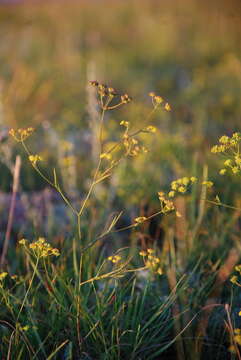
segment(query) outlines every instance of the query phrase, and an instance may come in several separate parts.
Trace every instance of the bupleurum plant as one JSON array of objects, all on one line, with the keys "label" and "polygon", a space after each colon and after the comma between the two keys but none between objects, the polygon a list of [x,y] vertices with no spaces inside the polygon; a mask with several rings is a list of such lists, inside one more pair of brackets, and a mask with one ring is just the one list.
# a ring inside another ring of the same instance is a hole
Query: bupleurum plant
[{"label": "bupleurum plant", "polygon": [[[31,357],[33,353],[24,333],[30,333],[38,339],[36,323],[38,323],[34,316],[30,319],[29,315],[37,304],[42,307],[41,300],[37,300],[36,294],[42,291],[46,292],[56,325],[63,314],[71,325],[69,330],[77,333],[73,336],[80,355],[83,345],[93,335],[94,341],[103,344],[105,355],[112,351],[110,358],[120,358],[120,354],[115,354],[115,336],[119,345],[128,333],[136,335],[132,359],[136,356],[135,352],[145,340],[146,331],[153,326],[154,330],[158,327],[155,321],[161,317],[160,323],[171,328],[174,320],[169,321],[171,305],[178,296],[177,291],[185,275],[178,277],[173,267],[167,270],[168,261],[155,245],[142,246],[136,266],[132,254],[127,253],[129,246],[107,254],[99,252],[93,261],[94,245],[111,234],[131,229],[141,229],[144,223],[159,215],[165,216],[171,213],[177,217],[182,217],[176,206],[176,200],[181,196],[190,194],[198,181],[197,176],[185,176],[172,180],[167,191],[160,190],[157,194],[159,201],[159,210],[148,216],[137,216],[125,227],[115,228],[122,215],[122,211],[113,216],[104,224],[102,232],[85,240],[82,218],[84,212],[91,206],[90,201],[97,185],[112,176],[116,168],[124,161],[146,154],[148,151],[141,134],[155,134],[159,131],[150,121],[152,115],[158,108],[168,112],[172,110],[170,104],[157,94],[149,93],[153,107],[147,118],[145,127],[135,128],[130,121],[120,120],[118,139],[107,144],[105,126],[106,112],[117,110],[131,102],[131,98],[127,93],[122,94],[113,88],[93,80],[89,83],[95,90],[99,108],[99,125],[97,137],[99,152],[96,166],[85,196],[81,200],[81,205],[77,208],[65,192],[55,168],[51,169],[51,177],[40,168],[44,158],[30,149],[27,144],[27,140],[34,132],[33,128],[10,130],[10,135],[22,145],[34,170],[61,195],[62,199],[72,212],[76,220],[76,236],[73,240],[73,261],[71,270],[64,258],[64,251],[53,247],[46,239],[41,237],[31,243],[25,239],[20,240],[20,254],[24,254],[24,258],[27,270],[26,276],[11,275],[6,271],[0,273],[0,292],[4,304],[11,315],[14,340],[22,339]],[[130,299],[136,298],[135,288],[138,277],[134,280],[131,276],[138,273],[147,278],[149,284],[151,279],[167,279],[172,289],[169,296],[160,304],[158,299],[157,310],[144,325],[142,317],[145,313],[144,302],[147,290],[140,296],[140,315],[129,304],[124,290],[122,300],[118,299],[118,283],[123,278],[133,282]],[[239,148],[240,136],[236,133],[231,137],[222,137],[212,152],[228,156],[223,165],[235,175],[241,170],[236,171],[236,167],[240,166]],[[107,345],[104,320],[113,309],[114,315],[107,327],[116,325],[116,332],[112,339],[111,346]],[[119,337],[118,316],[123,315],[123,323],[132,323],[139,315],[139,322],[136,328],[127,327]],[[240,329],[236,327],[230,342],[237,355],[240,342]],[[12,296],[7,286],[13,282],[13,287],[22,290],[21,302]],[[176,264],[174,245],[171,232],[168,246],[170,251],[167,257],[172,257],[172,263]],[[205,176],[201,184],[203,189],[212,188],[214,183]],[[65,340],[52,352],[53,356],[69,340]],[[231,280],[235,285],[241,286],[236,274]],[[183,331],[180,326],[171,345]],[[37,351],[41,352],[43,347],[41,342]],[[161,346],[161,351],[170,345]],[[186,292],[187,283],[183,287]],[[240,266],[235,269],[240,272]],[[173,317],[180,315],[176,312]],[[176,219],[178,223],[183,219]],[[143,328],[144,332],[139,336]]]},{"label": "bupleurum plant", "polygon": [[[17,142],[21,143],[28,156],[28,158],[32,166],[45,181],[59,192],[63,200],[77,218],[78,237],[81,239],[81,216],[88,205],[88,201],[94,190],[95,186],[111,176],[114,170],[121,162],[124,158],[133,157],[146,153],[148,151],[138,136],[143,133],[156,134],[157,128],[151,124],[137,130],[131,131],[131,126],[129,122],[122,120],[119,125],[124,128],[124,130],[119,140],[115,142],[111,148],[105,150],[105,144],[103,140],[103,133],[105,114],[107,111],[111,111],[129,103],[133,99],[127,94],[121,94],[113,88],[95,81],[90,81],[90,85],[96,89],[97,97],[100,110],[100,118],[98,139],[100,151],[98,163],[96,168],[88,192],[82,201],[79,209],[75,208],[70,199],[65,193],[60,184],[55,167],[51,170],[53,177],[51,178],[44,174],[39,164],[43,159],[40,155],[32,153],[25,141],[33,134],[34,130],[32,127],[25,129],[20,129],[16,130],[12,129],[9,132]],[[149,118],[157,108],[161,107],[166,111],[171,111],[171,107],[169,103],[165,101],[162,97],[153,93],[149,93],[153,105],[153,109],[147,118]],[[166,199],[158,193],[161,204],[161,210],[150,217],[152,217],[161,213],[165,214],[176,210],[174,204],[171,200]],[[97,241],[108,235],[113,229],[121,213],[114,218],[108,230],[99,235],[96,240]],[[149,217],[139,217],[134,220],[134,223],[129,225],[128,228],[136,227],[139,224],[151,218]],[[92,241],[91,245],[96,241]]]}]

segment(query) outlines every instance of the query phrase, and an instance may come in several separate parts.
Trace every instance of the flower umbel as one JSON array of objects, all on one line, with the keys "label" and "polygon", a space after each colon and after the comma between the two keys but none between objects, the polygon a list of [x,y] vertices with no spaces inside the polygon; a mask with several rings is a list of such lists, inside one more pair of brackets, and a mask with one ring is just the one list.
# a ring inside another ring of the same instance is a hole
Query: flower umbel
[{"label": "flower umbel", "polygon": [[28,250],[29,249],[32,254],[38,258],[45,258],[53,255],[54,256],[59,256],[60,254],[59,250],[57,248],[53,248],[50,244],[46,242],[45,238],[40,237],[36,242],[30,243],[26,243],[28,242],[24,239],[20,240],[19,242],[20,244],[26,246]]},{"label": "flower umbel", "polygon": [[24,129],[22,128],[20,128],[16,130],[12,129],[10,129],[9,134],[10,135],[18,142],[21,142],[27,139],[33,133],[34,129],[33,127],[29,127]]}]

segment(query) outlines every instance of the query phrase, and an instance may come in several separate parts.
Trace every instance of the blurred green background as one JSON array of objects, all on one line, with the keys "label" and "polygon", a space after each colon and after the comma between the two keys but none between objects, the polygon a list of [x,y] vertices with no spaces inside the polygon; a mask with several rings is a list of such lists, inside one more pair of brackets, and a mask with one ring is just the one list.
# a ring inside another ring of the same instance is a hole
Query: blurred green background
[{"label": "blurred green background", "polygon": [[[1,104],[0,125],[3,132],[7,129],[28,126],[36,126],[36,133],[28,142],[34,153],[39,152],[45,159],[44,167],[57,166],[62,175],[67,192],[75,188],[85,190],[95,157],[88,156],[95,145],[92,123],[93,109],[88,81],[97,79],[129,94],[134,99],[131,104],[107,115],[106,124],[106,140],[113,141],[118,137],[120,120],[128,120],[137,128],[145,124],[146,118],[151,109],[151,103],[147,93],[154,91],[169,101],[173,109],[171,113],[157,112],[150,122],[159,129],[157,135],[148,140],[150,152],[119,168],[115,178],[116,192],[134,201],[139,197],[151,198],[173,178],[186,175],[200,174],[204,163],[208,162],[210,174],[215,178],[218,165],[217,158],[210,154],[210,149],[220,135],[240,130],[241,60],[241,3],[237,1],[154,1],[75,1],[24,3],[0,6],[0,76]],[[3,191],[11,190],[11,173],[8,166],[22,149],[11,140],[4,138],[2,147],[1,176],[0,186]],[[23,161],[21,184],[24,191],[44,189],[45,185],[27,162]],[[67,168],[72,167],[72,183],[67,183],[70,177]],[[220,179],[220,189],[228,181]]]}]

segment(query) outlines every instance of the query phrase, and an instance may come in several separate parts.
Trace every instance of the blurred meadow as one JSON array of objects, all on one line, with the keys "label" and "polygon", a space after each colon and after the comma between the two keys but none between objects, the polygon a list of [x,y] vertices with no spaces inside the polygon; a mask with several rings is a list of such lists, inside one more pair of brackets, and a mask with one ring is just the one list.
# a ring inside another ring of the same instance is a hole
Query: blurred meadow
[{"label": "blurred meadow", "polygon": [[[0,2],[0,247],[2,251],[0,281],[0,359],[7,359],[173,359],[182,360],[241,359],[241,268],[237,266],[240,262],[241,160],[239,155],[240,135],[232,136],[241,130],[241,3],[237,1],[217,1],[93,0],[87,1]],[[27,149],[8,132],[31,127],[35,130],[26,141]],[[108,169],[111,149],[119,143],[123,145]],[[217,143],[226,145],[225,151],[210,151]],[[103,106],[103,101],[114,101],[114,109]],[[138,131],[138,139],[131,135]]]}]

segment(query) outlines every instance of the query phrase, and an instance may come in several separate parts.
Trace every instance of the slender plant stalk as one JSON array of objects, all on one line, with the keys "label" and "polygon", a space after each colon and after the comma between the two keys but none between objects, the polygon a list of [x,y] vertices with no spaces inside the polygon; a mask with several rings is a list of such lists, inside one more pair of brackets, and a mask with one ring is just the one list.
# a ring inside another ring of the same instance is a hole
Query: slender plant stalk
[{"label": "slender plant stalk", "polygon": [[2,267],[5,261],[8,249],[10,238],[13,222],[14,216],[14,212],[16,201],[17,192],[19,187],[19,181],[21,165],[21,159],[19,155],[16,158],[16,159],[13,176],[13,187],[11,200],[9,214],[5,238],[3,246],[3,249],[0,262]]}]

